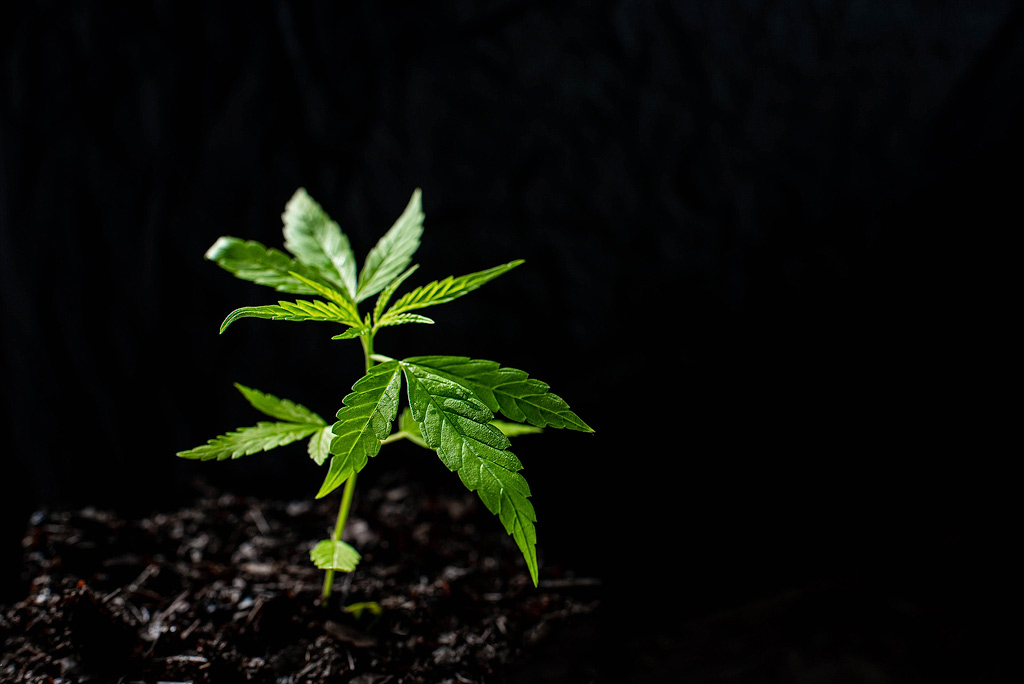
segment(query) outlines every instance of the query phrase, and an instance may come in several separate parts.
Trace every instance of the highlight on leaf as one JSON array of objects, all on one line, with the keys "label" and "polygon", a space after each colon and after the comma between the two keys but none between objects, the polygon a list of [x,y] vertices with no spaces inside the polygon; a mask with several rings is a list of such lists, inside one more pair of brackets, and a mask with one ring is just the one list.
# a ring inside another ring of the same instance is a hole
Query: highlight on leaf
[{"label": "highlight on leaf", "polygon": [[407,312],[452,301],[480,287],[488,282],[522,264],[524,260],[517,260],[492,268],[456,277],[451,276],[439,281],[434,281],[411,291],[399,298],[379,319],[378,328],[387,325],[389,320]]},{"label": "highlight on leaf", "polygon": [[325,426],[313,434],[307,445],[307,450],[310,457],[318,466],[322,466],[330,455],[330,446],[334,436],[332,430],[332,426]]},{"label": "highlight on leaf", "polygon": [[355,292],[355,301],[359,302],[381,291],[390,283],[409,265],[412,256],[418,248],[423,231],[424,215],[421,204],[421,191],[417,187],[402,214],[368,254],[359,276],[358,288]]},{"label": "highlight on leaf", "polygon": [[355,257],[348,240],[339,227],[313,198],[309,196],[304,188],[299,188],[288,202],[282,215],[285,246],[300,262],[313,269],[325,280],[345,292],[350,301],[356,290],[356,272]]},{"label": "highlight on leaf", "polygon": [[256,241],[246,241],[229,236],[225,236],[218,239],[205,254],[205,258],[211,261],[240,279],[271,287],[278,291],[294,294],[311,294],[315,291],[292,275],[297,273],[314,280],[318,275],[313,269],[290,257],[279,250],[267,247]]},{"label": "highlight on leaf", "polygon": [[325,539],[318,542],[310,551],[310,560],[320,569],[347,572],[353,572],[361,559],[361,557],[357,550],[345,542],[338,540]]},{"label": "highlight on leaf", "polygon": [[390,327],[411,323],[427,324],[430,325],[436,322],[428,317],[412,313],[404,313],[389,317],[377,324],[377,328]]},{"label": "highlight on leaf", "polygon": [[242,318],[258,318],[270,320],[334,322],[352,326],[361,326],[362,322],[357,319],[353,321],[351,314],[332,302],[326,302],[318,300],[298,300],[294,302],[280,301],[275,305],[270,305],[242,307],[231,312],[221,324],[220,332],[222,333],[234,322]]}]

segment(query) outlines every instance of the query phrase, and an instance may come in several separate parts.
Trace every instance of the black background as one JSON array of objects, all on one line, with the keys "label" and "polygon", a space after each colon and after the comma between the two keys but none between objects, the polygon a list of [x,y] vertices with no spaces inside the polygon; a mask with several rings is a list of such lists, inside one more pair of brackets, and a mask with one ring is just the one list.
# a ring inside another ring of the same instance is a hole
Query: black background
[{"label": "black background", "polygon": [[[357,343],[331,341],[324,326],[243,320],[218,337],[218,324],[233,307],[276,301],[274,292],[234,279],[201,257],[219,235],[233,235],[281,247],[280,212],[294,190],[303,185],[342,226],[361,259],[421,186],[427,220],[413,285],[522,258],[526,264],[463,299],[432,311],[438,325],[386,330],[377,349],[392,356],[445,352],[495,359],[544,379],[597,431],[595,435],[553,432],[515,442],[538,507],[541,561],[604,579],[611,623],[643,636],[673,622],[854,571],[923,573],[953,564],[976,569],[950,591],[989,590],[984,607],[1000,597],[1017,442],[1005,437],[1015,385],[1010,377],[1012,235],[1018,233],[1024,22],[1013,4],[878,2],[541,3],[504,1],[399,8],[377,3],[253,3],[241,12],[221,5],[28,3],[0,20],[0,272],[2,276],[4,597],[19,599],[17,540],[33,508],[90,505],[139,513],[188,502],[197,476],[232,492],[285,498],[313,496],[322,476],[299,447],[225,464],[184,463],[173,454],[258,418],[230,385],[234,381],[292,398],[329,417],[361,370]],[[440,488],[460,485],[427,453],[401,444],[364,471],[400,467]]]}]

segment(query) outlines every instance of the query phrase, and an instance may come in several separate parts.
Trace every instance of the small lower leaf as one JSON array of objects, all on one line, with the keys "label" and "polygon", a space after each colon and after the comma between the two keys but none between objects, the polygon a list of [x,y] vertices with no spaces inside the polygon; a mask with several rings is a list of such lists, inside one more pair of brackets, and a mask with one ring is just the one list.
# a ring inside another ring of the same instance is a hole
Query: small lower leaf
[{"label": "small lower leaf", "polygon": [[334,436],[332,430],[332,426],[326,426],[314,433],[309,441],[307,449],[310,456],[318,466],[322,465],[330,455],[330,446]]},{"label": "small lower leaf", "polygon": [[317,543],[310,552],[310,559],[319,569],[351,572],[356,568],[361,558],[360,554],[351,545],[339,540],[324,539]]},{"label": "small lower leaf", "polygon": [[378,602],[374,601],[359,602],[348,605],[344,607],[344,611],[353,615],[357,620],[361,619],[364,613],[368,612],[376,617],[382,615],[382,608]]}]

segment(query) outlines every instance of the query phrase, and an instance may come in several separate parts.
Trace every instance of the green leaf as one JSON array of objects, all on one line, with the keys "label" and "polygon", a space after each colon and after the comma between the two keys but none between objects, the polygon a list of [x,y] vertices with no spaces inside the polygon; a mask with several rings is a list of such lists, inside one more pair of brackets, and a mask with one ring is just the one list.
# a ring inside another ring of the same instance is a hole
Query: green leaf
[{"label": "green leaf", "polygon": [[[425,448],[430,448],[424,440],[418,424],[413,417],[411,412],[407,407],[402,410],[398,420],[399,432],[404,434],[405,438],[414,443]],[[492,420],[488,422],[500,431],[507,437],[513,437],[528,434],[538,434],[543,432],[543,428],[497,420]]]},{"label": "green leaf", "polygon": [[[273,320],[335,322],[352,326],[353,322],[350,314],[334,303],[317,300],[298,300],[294,302],[279,301],[277,305],[270,305],[242,307],[231,312],[221,324],[220,330],[221,334],[234,322],[242,318],[257,318]],[[354,326],[362,326],[361,322],[356,320]]]},{"label": "green leaf", "polygon": [[311,458],[318,466],[322,465],[330,455],[330,446],[334,436],[332,432],[332,426],[325,426],[313,434],[307,446],[307,450]]},{"label": "green leaf", "polygon": [[412,256],[418,248],[423,231],[424,214],[421,205],[421,191],[417,188],[414,192],[403,213],[369,253],[360,272],[358,289],[354,301],[359,302],[379,292],[395,279],[409,265]]},{"label": "green leaf", "polygon": [[295,278],[308,286],[314,291],[329,300],[337,304],[345,311],[351,314],[351,322],[360,321],[360,315],[357,306],[347,293],[325,285],[304,277],[300,274],[296,273],[291,273]]},{"label": "green leaf", "polygon": [[299,188],[287,203],[283,214],[285,246],[302,263],[316,270],[322,278],[345,291],[350,301],[356,290],[356,274],[355,257],[348,239],[317,202],[311,198],[303,188]]},{"label": "green leaf", "polygon": [[507,437],[512,437],[530,434],[538,434],[543,432],[543,428],[516,423],[497,420],[493,420],[489,423],[497,428]]},{"label": "green leaf", "polygon": [[497,428],[489,424],[494,415],[466,384],[409,360],[400,362],[407,381],[409,402],[414,420],[418,423],[424,440],[450,470],[458,472],[463,484],[471,491],[476,491],[486,507],[498,517],[523,554],[535,586],[538,580],[538,571],[536,553],[535,511],[529,499],[531,495],[527,481],[517,472],[523,468],[518,458],[508,450],[509,441]]},{"label": "green leaf", "polygon": [[373,601],[367,602],[359,602],[348,605],[344,607],[344,611],[353,615],[357,620],[361,619],[363,614],[367,612],[371,613],[374,617],[382,615],[382,608],[378,602]]},{"label": "green leaf", "polygon": [[362,326],[360,327],[351,327],[347,329],[342,333],[338,335],[332,336],[332,340],[354,339],[371,332],[371,326]]},{"label": "green leaf", "polygon": [[360,554],[350,545],[340,540],[335,541],[328,538],[317,543],[310,552],[310,560],[320,569],[347,572],[352,572],[358,564],[361,558]]},{"label": "green leaf", "polygon": [[410,410],[406,406],[399,416],[399,431],[405,435],[406,439],[424,448],[430,448],[423,438],[419,425],[414,419]]},{"label": "green leaf", "polygon": [[440,281],[435,281],[415,289],[399,298],[395,303],[381,318],[378,326],[388,325],[388,320],[406,312],[452,301],[474,290],[523,263],[522,259],[481,271],[456,277],[450,276]]},{"label": "green leaf", "polygon": [[457,356],[425,356],[409,358],[405,361],[431,368],[435,372],[457,380],[472,388],[474,392],[492,412],[499,413],[513,421],[541,427],[565,428],[586,432],[594,432],[592,428],[580,419],[559,396],[549,392],[549,386],[542,381],[530,378],[526,372],[514,368],[502,367],[496,362]]},{"label": "green leaf", "polygon": [[390,282],[379,295],[373,311],[373,321],[376,322],[380,319],[386,307],[397,288],[414,272],[418,269],[418,265],[414,265]]},{"label": "green leaf", "polygon": [[412,313],[403,313],[395,316],[391,316],[377,325],[378,328],[396,326],[409,323],[434,324],[434,320],[428,317]]},{"label": "green leaf", "polygon": [[238,383],[233,384],[254,408],[267,415],[280,420],[295,423],[323,426],[327,425],[326,421],[317,414],[302,406],[287,399],[282,399],[270,394],[246,387]]},{"label": "green leaf", "polygon": [[309,294],[315,291],[297,279],[291,273],[298,273],[313,280],[318,277],[317,272],[276,249],[267,247],[256,241],[246,241],[229,236],[225,236],[218,239],[205,254],[205,258],[212,261],[238,278],[271,287],[281,292],[296,294]]},{"label": "green leaf", "polygon": [[322,498],[342,484],[354,473],[358,473],[380,449],[380,442],[390,434],[391,426],[397,415],[401,380],[398,361],[389,361],[370,368],[364,376],[353,385],[352,392],[343,399],[344,407],[337,412],[337,421],[333,427],[334,438],[331,445],[332,458],[328,473],[316,498]]},{"label": "green leaf", "polygon": [[176,453],[181,458],[203,460],[218,460],[233,459],[285,445],[308,436],[320,429],[315,425],[280,422],[260,422],[254,427],[244,427],[209,440],[206,445]]}]

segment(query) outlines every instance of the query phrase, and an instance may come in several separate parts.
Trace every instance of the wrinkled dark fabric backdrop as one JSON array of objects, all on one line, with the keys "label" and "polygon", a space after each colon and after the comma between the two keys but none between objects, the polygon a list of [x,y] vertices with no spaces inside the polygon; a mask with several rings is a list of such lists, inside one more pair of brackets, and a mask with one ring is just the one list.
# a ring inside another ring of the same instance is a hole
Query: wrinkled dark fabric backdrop
[{"label": "wrinkled dark fabric backdrop", "polygon": [[[31,3],[6,11],[0,24],[0,272],[2,276],[4,585],[17,598],[17,539],[31,511],[41,506],[88,505],[139,512],[187,502],[197,475],[219,488],[260,496],[303,497],[315,494],[321,475],[299,447],[222,465],[181,462],[174,453],[258,418],[230,385],[235,381],[295,399],[329,416],[360,372],[358,344],[332,342],[323,326],[245,320],[218,337],[220,319],[237,306],[277,301],[275,292],[236,280],[201,257],[225,233],[280,247],[280,212],[293,190],[302,185],[341,223],[361,259],[420,186],[427,218],[418,283],[522,258],[526,265],[458,302],[434,310],[437,326],[384,331],[377,346],[388,354],[451,353],[493,358],[549,382],[597,432],[594,436],[554,432],[514,442],[538,505],[541,556],[603,579],[636,630],[648,629],[647,615],[691,615],[826,578],[864,563],[899,562],[952,538],[983,567],[1006,531],[1008,464],[1016,445],[1000,441],[1009,381],[1010,235],[1018,232],[1024,24],[1013,3],[814,2],[544,3],[504,1],[389,8],[383,3],[252,3],[241,13],[219,5]],[[365,473],[401,466],[437,487],[460,486],[430,454],[408,446],[385,453]]]}]

